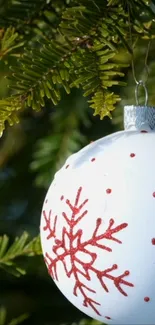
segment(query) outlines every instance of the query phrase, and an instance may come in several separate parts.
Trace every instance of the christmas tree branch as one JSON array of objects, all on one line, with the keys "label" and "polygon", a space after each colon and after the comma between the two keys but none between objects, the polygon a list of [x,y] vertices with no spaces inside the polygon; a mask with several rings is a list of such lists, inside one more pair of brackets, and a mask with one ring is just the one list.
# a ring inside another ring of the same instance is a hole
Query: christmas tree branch
[{"label": "christmas tree branch", "polygon": [[34,238],[34,239],[29,242],[28,241],[29,236],[28,233],[24,232],[20,237],[16,237],[15,240],[11,246],[9,246],[9,239],[7,235],[3,235],[0,239],[0,267],[4,269],[10,273],[16,276],[19,276],[26,273],[24,269],[18,266],[18,265],[15,260],[20,257],[25,256],[31,256],[40,255],[42,254],[39,236]]},{"label": "christmas tree branch", "polygon": [[[43,40],[42,44],[38,44],[38,49],[31,48],[32,50],[25,49],[16,66],[11,68],[12,72],[9,78],[11,82],[10,86],[12,90],[13,97],[8,98],[0,101],[1,132],[3,132],[5,120],[8,120],[12,125],[17,117],[17,111],[31,106],[34,110],[39,110],[45,106],[45,98],[50,99],[56,106],[61,98],[61,87],[69,94],[71,87],[81,87],[84,91],[84,95],[88,96],[88,100],[95,112],[94,115],[99,114],[102,119],[106,115],[111,117],[110,111],[112,111],[119,99],[119,95],[109,90],[113,86],[126,84],[119,79],[124,76],[124,70],[126,66],[120,62],[116,61],[116,55],[124,48],[126,52],[132,53],[132,49],[130,46],[130,28],[134,38],[151,38],[150,27],[153,23],[154,14],[146,1],[132,0],[132,8],[128,1],[105,1],[101,0],[89,1],[84,0],[76,1],[74,0],[70,2],[68,7],[64,8],[59,29],[60,34],[57,33],[53,39],[49,40]],[[146,15],[141,14],[142,8]],[[130,27],[128,16],[130,12]],[[19,0],[20,6],[23,0]],[[25,0],[26,5],[28,5],[27,1]]]},{"label": "christmas tree branch", "polygon": [[23,38],[15,30],[15,28],[9,27],[6,30],[2,29],[0,31],[0,61],[5,56],[11,53],[13,56],[12,52],[18,48],[22,47],[24,44]]},{"label": "christmas tree branch", "polygon": [[1,306],[0,307],[0,324],[3,325],[16,325],[20,324],[26,320],[29,316],[30,315],[26,313],[24,314],[19,316],[19,317],[12,319],[9,323],[6,321],[7,317],[7,311],[5,307]]}]

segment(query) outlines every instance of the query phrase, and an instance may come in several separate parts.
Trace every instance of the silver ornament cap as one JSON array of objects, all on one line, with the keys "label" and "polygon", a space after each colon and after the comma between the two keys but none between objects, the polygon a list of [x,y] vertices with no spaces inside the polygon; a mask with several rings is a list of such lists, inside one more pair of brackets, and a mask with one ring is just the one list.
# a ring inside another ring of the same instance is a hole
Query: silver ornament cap
[{"label": "silver ornament cap", "polygon": [[141,130],[145,128],[146,130],[151,131],[155,130],[155,107],[151,106],[143,106],[135,105],[137,106],[131,105],[129,106],[125,106],[124,109],[124,129],[127,130]]}]

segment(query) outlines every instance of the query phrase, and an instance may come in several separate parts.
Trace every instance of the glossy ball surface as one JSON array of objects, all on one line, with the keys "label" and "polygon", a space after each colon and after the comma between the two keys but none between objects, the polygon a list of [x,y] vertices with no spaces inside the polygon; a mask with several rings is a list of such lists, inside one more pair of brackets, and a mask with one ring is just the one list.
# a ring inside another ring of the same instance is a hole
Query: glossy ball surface
[{"label": "glossy ball surface", "polygon": [[56,175],[49,189],[43,205],[40,230],[42,247],[45,260],[49,273],[58,287],[70,302],[86,314],[107,324],[155,324],[155,197],[155,132],[139,131],[121,131],[92,143],[77,153],[68,158],[65,164]]}]

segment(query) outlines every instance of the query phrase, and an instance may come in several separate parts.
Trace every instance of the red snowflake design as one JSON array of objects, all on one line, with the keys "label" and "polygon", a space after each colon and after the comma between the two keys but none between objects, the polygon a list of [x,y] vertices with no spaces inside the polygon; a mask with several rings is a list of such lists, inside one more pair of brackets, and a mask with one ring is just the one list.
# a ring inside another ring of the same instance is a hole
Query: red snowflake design
[{"label": "red snowflake design", "polygon": [[[91,298],[88,293],[90,292],[95,294],[96,292],[92,287],[87,286],[80,280],[79,276],[81,275],[90,282],[91,278],[90,272],[95,273],[99,281],[105,292],[109,292],[107,285],[105,283],[104,279],[110,279],[116,288],[122,295],[127,296],[127,294],[122,287],[122,285],[133,287],[133,284],[124,279],[130,274],[128,270],[124,271],[125,272],[118,276],[111,275],[114,270],[118,269],[118,265],[115,264],[104,270],[99,270],[94,267],[94,263],[97,258],[97,254],[89,250],[88,247],[93,246],[112,253],[112,249],[106,245],[100,243],[100,241],[106,239],[121,244],[122,242],[113,235],[125,229],[128,225],[127,223],[123,223],[117,226],[114,226],[114,219],[109,219],[109,224],[104,233],[100,231],[102,220],[101,218],[97,218],[95,228],[91,238],[85,241],[82,240],[83,230],[81,229],[75,230],[75,226],[88,214],[88,210],[84,209],[89,199],[85,199],[82,203],[79,202],[81,197],[82,187],[80,187],[77,192],[74,204],[72,204],[68,198],[65,202],[70,209],[71,213],[70,217],[64,212],[61,213],[66,222],[67,226],[62,228],[62,238],[58,239],[56,236],[57,216],[53,217],[51,209],[48,214],[44,209],[43,214],[45,222],[44,231],[48,231],[47,240],[53,238],[55,239],[55,243],[52,248],[55,257],[53,259],[46,251],[45,256],[45,261],[47,265],[49,274],[56,280],[59,281],[57,271],[57,265],[59,262],[63,263],[64,269],[67,276],[69,278],[73,276],[75,281],[73,290],[73,294],[78,297],[78,290],[83,297],[83,305],[86,307],[90,306],[99,316],[100,314],[95,305],[101,305],[97,301]],[[84,262],[78,258],[77,253],[81,252],[85,254],[89,257],[89,262]],[[71,266],[70,272],[67,268],[66,257],[70,256]],[[67,247],[65,238],[68,237],[69,247]],[[64,200],[64,196],[61,196],[60,200]],[[59,252],[61,247],[61,254]],[[77,267],[79,263],[80,268]],[[54,226],[51,226],[52,222]]]}]

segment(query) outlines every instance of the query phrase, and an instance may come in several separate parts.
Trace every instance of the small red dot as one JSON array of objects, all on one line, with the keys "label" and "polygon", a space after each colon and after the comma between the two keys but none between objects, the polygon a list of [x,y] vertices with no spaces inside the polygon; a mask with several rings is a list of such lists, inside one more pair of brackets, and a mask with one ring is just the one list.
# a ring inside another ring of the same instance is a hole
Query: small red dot
[{"label": "small red dot", "polygon": [[69,163],[65,168],[67,169],[69,167]]},{"label": "small red dot", "polygon": [[61,200],[65,199],[64,198],[63,194],[60,199]]},{"label": "small red dot", "polygon": [[126,276],[130,274],[131,273],[127,270],[126,269],[125,274]]},{"label": "small red dot", "polygon": [[155,238],[152,238],[152,245],[155,245]]},{"label": "small red dot", "polygon": [[153,195],[154,198],[155,196],[155,192],[154,191],[152,195]]},{"label": "small red dot", "polygon": [[146,130],[141,130],[141,133],[148,133],[148,131]]},{"label": "small red dot", "polygon": [[91,161],[93,162],[97,159],[94,158],[92,158]]},{"label": "small red dot", "polygon": [[150,298],[149,297],[145,297],[144,300],[145,302],[149,302],[150,300]]},{"label": "small red dot", "polygon": [[112,317],[106,316],[105,317],[105,318],[110,320],[111,318]]},{"label": "small red dot", "polygon": [[135,157],[135,155],[136,154],[132,153],[131,152],[130,157]]},{"label": "small red dot", "polygon": [[106,193],[109,194],[112,192],[112,189],[108,188],[107,190],[106,188]]}]

